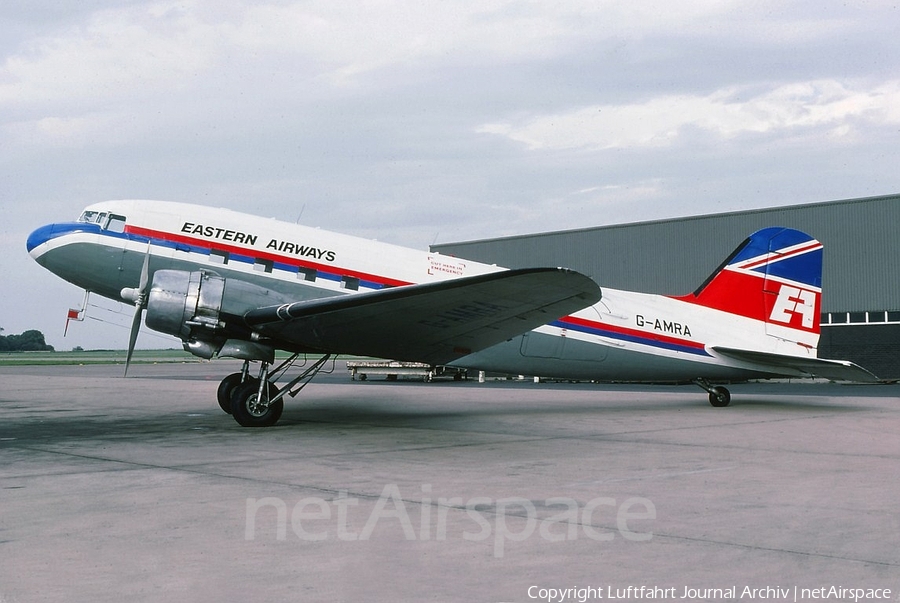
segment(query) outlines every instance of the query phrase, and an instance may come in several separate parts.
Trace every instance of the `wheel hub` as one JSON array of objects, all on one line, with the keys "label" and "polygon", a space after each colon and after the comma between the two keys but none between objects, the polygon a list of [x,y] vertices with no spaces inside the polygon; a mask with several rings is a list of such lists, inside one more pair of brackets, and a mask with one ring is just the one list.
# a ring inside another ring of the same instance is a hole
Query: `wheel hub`
[{"label": "wheel hub", "polygon": [[253,394],[247,401],[246,406],[249,413],[250,414],[255,417],[261,417],[265,415],[268,410],[270,405],[268,400],[260,400],[258,394]]}]

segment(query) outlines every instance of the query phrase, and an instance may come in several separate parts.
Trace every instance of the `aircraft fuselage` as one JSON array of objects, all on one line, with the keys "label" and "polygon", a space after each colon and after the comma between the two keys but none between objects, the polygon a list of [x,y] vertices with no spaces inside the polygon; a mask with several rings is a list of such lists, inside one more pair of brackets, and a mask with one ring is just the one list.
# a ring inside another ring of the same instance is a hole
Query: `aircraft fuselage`
[{"label": "aircraft fuselage", "polygon": [[[228,314],[238,316],[265,303],[273,305],[492,273],[504,268],[435,253],[425,252],[232,211],[180,203],[133,201],[110,201],[89,206],[78,221],[44,226],[30,235],[27,248],[37,262],[76,286],[121,302],[123,289],[137,287],[145,260],[151,273],[160,270],[202,271],[219,275],[229,282],[250,283],[267,293],[229,300]],[[734,380],[771,374],[767,367],[718,355],[711,347],[724,344],[734,348],[759,349],[763,324],[757,319],[688,302],[683,299],[603,288],[600,302],[492,347],[459,358],[452,364],[475,369],[570,379],[668,382],[690,381],[696,378]],[[765,338],[765,352],[798,354],[798,346],[814,356],[818,334],[810,330],[808,336]],[[800,371],[786,369],[779,374],[802,375]]]}]

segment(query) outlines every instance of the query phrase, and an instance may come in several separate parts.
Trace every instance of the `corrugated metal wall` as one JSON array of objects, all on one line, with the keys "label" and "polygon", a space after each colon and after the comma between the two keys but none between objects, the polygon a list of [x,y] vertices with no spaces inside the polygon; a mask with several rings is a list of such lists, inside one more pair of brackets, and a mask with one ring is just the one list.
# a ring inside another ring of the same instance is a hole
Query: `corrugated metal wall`
[{"label": "corrugated metal wall", "polygon": [[694,290],[746,236],[758,229],[769,226],[785,226],[801,229],[822,241],[825,246],[823,312],[900,310],[900,195],[894,195],[715,215],[468,242],[435,245],[433,251],[512,268],[536,266],[565,266],[592,276],[601,286],[663,294],[683,294]]}]

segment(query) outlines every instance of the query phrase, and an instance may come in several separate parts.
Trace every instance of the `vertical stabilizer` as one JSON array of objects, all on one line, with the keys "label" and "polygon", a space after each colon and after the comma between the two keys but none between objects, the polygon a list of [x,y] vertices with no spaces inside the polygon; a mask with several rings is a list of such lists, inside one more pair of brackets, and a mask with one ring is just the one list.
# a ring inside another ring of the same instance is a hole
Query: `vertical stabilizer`
[{"label": "vertical stabilizer", "polygon": [[817,240],[803,232],[788,228],[772,227],[758,231],[745,240],[694,293],[676,299],[759,321],[762,328],[760,332],[771,338],[760,348],[794,355],[813,355],[819,339],[821,298],[823,245]]}]

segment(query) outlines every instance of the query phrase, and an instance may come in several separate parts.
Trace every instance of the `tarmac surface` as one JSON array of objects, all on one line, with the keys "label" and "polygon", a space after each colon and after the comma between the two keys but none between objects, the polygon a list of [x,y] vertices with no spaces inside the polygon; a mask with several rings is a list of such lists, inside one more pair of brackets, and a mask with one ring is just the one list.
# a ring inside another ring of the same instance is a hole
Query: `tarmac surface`
[{"label": "tarmac surface", "polygon": [[900,600],[900,385],[734,384],[730,408],[712,408],[698,387],[517,383],[351,381],[341,363],[286,403],[282,420],[273,428],[243,429],[216,406],[218,380],[240,365],[225,362],[132,366],[130,378],[121,378],[121,366],[0,367],[0,603],[35,601],[434,601],[498,602],[674,599],[693,600]]}]

